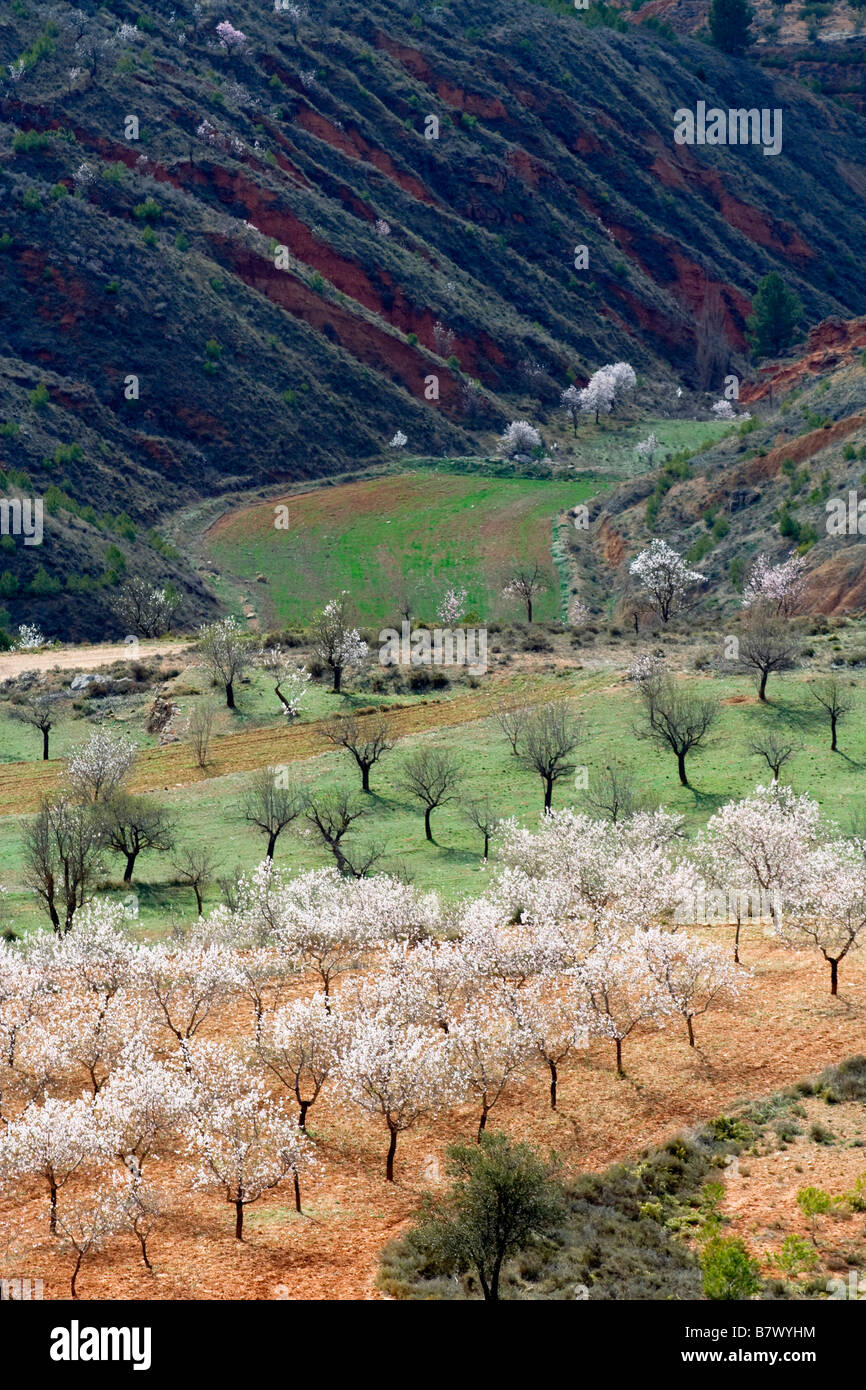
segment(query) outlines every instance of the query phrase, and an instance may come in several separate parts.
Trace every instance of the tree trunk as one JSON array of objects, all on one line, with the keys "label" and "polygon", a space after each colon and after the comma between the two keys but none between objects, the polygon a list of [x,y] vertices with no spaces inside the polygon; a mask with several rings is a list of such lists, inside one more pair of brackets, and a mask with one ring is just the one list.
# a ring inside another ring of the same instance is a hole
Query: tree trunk
[{"label": "tree trunk", "polygon": [[736,924],[734,950],[734,962],[738,964],[740,963],[739,950],[739,945],[741,924],[739,916]]},{"label": "tree trunk", "polygon": [[491,1276],[489,1297],[491,1301],[499,1301],[499,1290],[500,1276],[503,1259],[503,1254],[499,1254],[495,1260]]},{"label": "tree trunk", "polygon": [[49,729],[42,730],[43,736],[43,760],[49,760]]},{"label": "tree trunk", "polygon": [[432,830],[431,829],[430,819],[433,807],[427,807],[425,810],[425,834],[428,842],[433,842]]},{"label": "tree trunk", "polygon": [[398,1131],[389,1121],[390,1142],[386,1162],[386,1181],[394,1183],[394,1160],[397,1144],[397,1139]]},{"label": "tree trunk", "polygon": [[359,764],[361,770],[362,782],[362,791],[369,793],[370,791],[370,786],[369,782],[371,765],[363,762]]},{"label": "tree trunk", "polygon": [[530,625],[533,621],[532,608],[532,601],[531,597],[526,598],[527,616],[527,621]]},{"label": "tree trunk", "polygon": [[234,696],[233,681],[229,680],[225,685],[226,703],[228,708],[233,709],[235,708],[235,701]]},{"label": "tree trunk", "polygon": [[616,1067],[618,1076],[623,1077],[625,1075],[622,1063],[622,1039],[619,1038],[615,1039],[616,1055]]},{"label": "tree trunk", "polygon": [[266,853],[266,858],[273,860],[274,856],[276,840],[279,832],[269,832],[268,846]]},{"label": "tree trunk", "polygon": [[831,751],[837,751],[837,717],[832,715],[831,716]]},{"label": "tree trunk", "polygon": [[477,1136],[477,1140],[480,1144],[481,1137],[486,1128],[489,1109],[488,1105],[484,1105],[482,1111],[479,1122]]},{"label": "tree trunk", "polygon": [[769,672],[767,671],[761,671],[761,678],[759,688],[759,699],[764,702],[766,702],[766,688]]},{"label": "tree trunk", "polygon": [[293,1183],[295,1199],[295,1210],[299,1215],[301,1212],[301,1197],[298,1173],[296,1169],[293,1173]]},{"label": "tree trunk", "polygon": [[123,881],[128,884],[131,884],[134,867],[139,851],[135,851],[126,853],[126,864]]},{"label": "tree trunk", "polygon": [[298,1121],[298,1126],[301,1131],[306,1132],[306,1116],[311,1102],[306,1100],[301,1100]]},{"label": "tree trunk", "polygon": [[838,969],[839,959],[830,959],[831,973],[831,987],[830,991],[832,996],[836,996],[838,992]]},{"label": "tree trunk", "polygon": [[200,918],[203,914],[203,905],[201,893],[198,885],[193,885],[197,905],[198,915]]},{"label": "tree trunk", "polygon": [[544,807],[545,811],[550,810],[552,805],[553,781],[551,777],[547,776],[544,779],[545,784],[544,801]]},{"label": "tree trunk", "polygon": [[557,1080],[558,1080],[556,1063],[552,1059],[548,1059],[548,1063],[551,1075],[550,1090],[550,1103],[552,1111],[557,1109]]},{"label": "tree trunk", "polygon": [[146,1237],[141,1234],[138,1234],[138,1238],[142,1253],[143,1263],[148,1270],[152,1272],[152,1266],[147,1254],[146,1241]]},{"label": "tree trunk", "polygon": [[71,1279],[71,1297],[76,1300],[78,1296],[76,1289],[76,1283],[84,1255],[79,1251]]},{"label": "tree trunk", "polygon": [[484,837],[484,852],[483,857],[487,860],[489,853],[489,834],[485,832]]},{"label": "tree trunk", "polygon": [[692,1015],[686,1015],[687,1028],[688,1030],[689,1044],[691,1047],[695,1047],[695,1039],[693,1027]]},{"label": "tree trunk", "polygon": [[683,786],[688,787],[689,784],[686,772],[685,761],[685,753],[681,752],[677,752],[679,779]]},{"label": "tree trunk", "polygon": [[340,693],[341,689],[342,671],[343,670],[342,666],[333,666],[333,678],[332,693]]},{"label": "tree trunk", "polygon": [[235,1206],[236,1217],[235,1234],[236,1239],[240,1241],[243,1239],[243,1223],[244,1205],[242,1201],[236,1199]]},{"label": "tree trunk", "polygon": [[50,1180],[50,1234],[55,1237],[57,1233],[57,1187],[55,1182]]}]

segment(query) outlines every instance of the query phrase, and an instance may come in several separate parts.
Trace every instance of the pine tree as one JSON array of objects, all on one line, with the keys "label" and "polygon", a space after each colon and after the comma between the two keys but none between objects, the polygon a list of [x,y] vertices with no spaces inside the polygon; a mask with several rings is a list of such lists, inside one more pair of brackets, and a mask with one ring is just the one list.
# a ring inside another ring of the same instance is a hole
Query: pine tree
[{"label": "pine tree", "polygon": [[736,55],[743,54],[750,44],[749,31],[753,17],[753,12],[747,0],[712,0],[709,15],[709,24],[712,44],[724,52]]},{"label": "pine tree", "polygon": [[802,314],[802,304],[795,292],[789,290],[779,274],[774,271],[765,276],[760,282],[753,302],[751,315],[747,318],[747,337],[753,354],[757,357],[778,356],[790,346],[795,334],[796,327]]}]

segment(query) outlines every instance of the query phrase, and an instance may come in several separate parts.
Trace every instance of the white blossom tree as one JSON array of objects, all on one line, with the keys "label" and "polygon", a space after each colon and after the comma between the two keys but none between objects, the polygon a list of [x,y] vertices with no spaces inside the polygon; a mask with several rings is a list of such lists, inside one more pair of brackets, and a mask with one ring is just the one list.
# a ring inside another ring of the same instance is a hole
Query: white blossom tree
[{"label": "white blossom tree", "polygon": [[289,1178],[296,1179],[296,1206],[300,1212],[299,1173],[313,1165],[312,1147],[284,1106],[272,1100],[254,1078],[248,1078],[245,1093],[207,1108],[190,1136],[190,1151],[198,1161],[193,1180],[195,1186],[220,1190],[235,1210],[235,1238],[243,1240],[244,1209]]},{"label": "white blossom tree", "polygon": [[216,684],[222,684],[225,690],[226,706],[230,709],[236,708],[234,686],[252,662],[253,654],[249,640],[240,628],[235,618],[230,616],[199,628],[198,643],[203,662]]},{"label": "white blossom tree", "polygon": [[705,576],[698,571],[690,569],[680,555],[663,540],[655,537],[647,549],[641,551],[629,565],[629,572],[635,579],[661,621],[666,624],[676,609],[684,605],[695,588],[705,582]]},{"label": "white blossom tree", "polygon": [[538,430],[525,420],[516,420],[509,423],[499,441],[502,453],[508,457],[531,454],[533,450],[540,448],[542,443],[541,436]]},{"label": "white blossom tree", "polygon": [[642,1022],[659,1024],[671,1006],[648,969],[645,955],[636,937],[623,939],[614,937],[599,943],[574,974],[582,991],[592,1032],[613,1041],[616,1049],[616,1070],[620,1077],[625,1075],[622,1058],[623,1043]]},{"label": "white blossom tree", "polygon": [[455,1095],[455,1084],[443,1042],[432,1039],[428,1029],[410,1025],[396,1031],[388,1020],[373,1015],[354,1021],[351,1039],[339,1059],[337,1074],[341,1086],[350,1100],[369,1114],[382,1117],[388,1129],[389,1145],[386,1161],[386,1181],[394,1182],[394,1161],[399,1135],[444,1106]]},{"label": "white blossom tree", "polygon": [[343,674],[348,669],[363,666],[369,647],[349,618],[349,594],[345,589],[338,597],[327,603],[314,622],[312,632],[316,655],[331,669],[333,678],[332,689],[335,694],[341,691]]},{"label": "white blossom tree", "polygon": [[76,794],[83,800],[96,803],[107,801],[125,782],[133,769],[138,753],[138,747],[131,741],[102,727],[93,731],[86,743],[72,753],[67,764],[67,777]]},{"label": "white blossom tree", "polygon": [[52,1236],[57,1234],[57,1201],[59,1192],[74,1174],[84,1167],[96,1165],[110,1157],[112,1151],[109,1138],[97,1123],[91,1105],[83,1099],[70,1101],[49,1097],[42,1104],[30,1103],[19,1117],[9,1123],[0,1137],[0,1176],[7,1184],[29,1179],[41,1179],[48,1187],[50,1218],[49,1228]]},{"label": "white blossom tree", "polygon": [[775,929],[780,927],[782,903],[796,893],[797,885],[808,871],[808,856],[823,837],[819,805],[806,794],[798,795],[789,787],[773,783],[769,786],[758,786],[752,796],[728,803],[710,817],[706,827],[706,837],[716,845],[716,855],[728,857],[737,883],[745,872],[752,886],[769,895]]},{"label": "white blossom tree", "polygon": [[785,561],[774,565],[766,554],[758,555],[748,575],[743,591],[742,606],[747,609],[759,603],[765,603],[773,608],[779,615],[788,615],[795,607],[804,587],[806,564],[805,557],[791,553]]},{"label": "white blossom tree", "polygon": [[559,1069],[574,1052],[588,1047],[589,1025],[585,1015],[585,1003],[581,989],[573,980],[555,981],[537,979],[530,982],[526,988],[511,992],[507,1002],[518,1024],[534,1051],[547,1068],[550,1076],[549,1091],[551,1109],[557,1110]]},{"label": "white blossom tree", "polygon": [[698,941],[682,933],[670,933],[653,928],[641,937],[640,942],[649,972],[669,1001],[672,1010],[685,1019],[690,1047],[695,1047],[694,1020],[716,1005],[736,998],[745,986],[747,973],[732,963],[717,944]]},{"label": "white blossom tree", "polygon": [[474,1098],[480,1108],[478,1131],[479,1139],[486,1127],[489,1114],[511,1084],[526,1073],[533,1056],[533,1038],[523,1025],[523,1019],[505,1008],[502,998],[495,993],[474,997],[447,1037],[454,1061],[455,1075],[462,1090]]},{"label": "white blossom tree", "polygon": [[806,857],[799,880],[788,892],[784,921],[777,924],[777,933],[794,946],[808,945],[818,950],[830,967],[830,994],[836,996],[838,992],[838,976],[840,963],[866,940],[866,861],[855,842],[835,841],[813,848]]},{"label": "white blossom tree", "polygon": [[346,1025],[342,1016],[330,1010],[324,995],[316,992],[311,998],[297,1000],[279,1010],[269,1018],[256,1043],[256,1053],[262,1062],[294,1097],[298,1106],[298,1129],[305,1132],[308,1111],[318,1098],[323,1086],[336,1067],[346,1036]]}]

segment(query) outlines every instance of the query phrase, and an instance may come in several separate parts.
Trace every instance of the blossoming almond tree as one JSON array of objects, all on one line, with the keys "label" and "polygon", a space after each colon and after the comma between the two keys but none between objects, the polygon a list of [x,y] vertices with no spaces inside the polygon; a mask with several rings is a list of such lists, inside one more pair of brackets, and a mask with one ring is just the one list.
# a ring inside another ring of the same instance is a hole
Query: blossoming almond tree
[{"label": "blossoming almond tree", "polygon": [[363,665],[368,653],[368,645],[361,637],[357,627],[352,625],[349,615],[349,594],[345,589],[338,597],[326,604],[314,623],[312,630],[316,655],[331,669],[333,678],[332,693],[340,693],[345,670]]},{"label": "blossoming almond tree", "polygon": [[746,983],[747,973],[731,963],[718,945],[695,940],[683,933],[670,933],[653,928],[641,937],[640,945],[645,957],[648,971],[670,1002],[671,1008],[685,1019],[690,1047],[695,1047],[694,1019],[704,1014],[715,1005],[736,998]]},{"label": "blossoming almond tree", "polygon": [[756,559],[750,571],[743,591],[742,606],[747,609],[758,603],[765,603],[773,607],[778,614],[787,615],[794,609],[803,589],[805,580],[806,558],[792,553],[781,563],[773,565],[767,555],[762,553]]},{"label": "blossoming almond tree", "polygon": [[753,885],[770,896],[774,924],[777,930],[780,924],[780,903],[795,894],[797,885],[808,871],[808,856],[823,837],[819,805],[806,794],[798,795],[789,787],[774,783],[768,787],[759,785],[752,796],[728,803],[710,817],[706,827],[706,837],[716,845],[716,854],[728,856],[738,877],[745,870]]},{"label": "blossoming almond tree", "polygon": [[386,1181],[394,1182],[394,1165],[398,1136],[427,1116],[454,1102],[458,1084],[443,1043],[432,1039],[428,1030],[410,1025],[396,1031],[389,1021],[375,1016],[355,1020],[351,1040],[338,1060],[337,1075],[342,1088],[351,1101],[369,1114],[381,1116],[389,1131],[389,1145],[386,1160]]},{"label": "blossoming almond tree", "polygon": [[622,1045],[641,1022],[658,1024],[670,1010],[670,1004],[649,972],[645,956],[637,939],[627,940],[610,939],[599,944],[574,974],[583,994],[592,1032],[615,1043],[617,1074],[623,1078]]},{"label": "blossoming almond tree", "polygon": [[92,1106],[84,1099],[70,1101],[49,1097],[41,1105],[31,1102],[20,1117],[10,1123],[0,1137],[0,1176],[7,1184],[33,1178],[41,1178],[49,1188],[50,1232],[52,1236],[57,1234],[57,1194],[79,1169],[105,1161],[113,1151],[109,1136],[97,1125]]},{"label": "blossoming almond tree", "polygon": [[698,571],[690,569],[680,555],[663,540],[656,538],[629,564],[629,572],[636,580],[663,624],[667,623],[674,612],[686,603],[693,589],[705,582],[705,576]]},{"label": "blossoming almond tree", "polygon": [[94,730],[85,744],[73,752],[67,763],[67,777],[76,794],[84,800],[95,803],[108,800],[120,787],[130,775],[138,754],[137,745],[104,727]]},{"label": "blossoming almond tree", "polygon": [[500,992],[492,992],[485,996],[475,996],[448,1036],[448,1043],[454,1063],[455,1075],[462,1090],[474,1098],[480,1107],[478,1138],[484,1132],[490,1112],[502,1097],[509,1085],[527,1070],[533,1058],[533,1038],[524,1026],[522,1018],[507,1010]]},{"label": "blossoming almond tree", "polygon": [[838,973],[841,962],[866,939],[866,861],[854,842],[836,841],[815,848],[806,856],[798,884],[787,893],[785,920],[777,925],[777,933],[793,945],[806,944],[818,949],[830,968],[830,994],[838,994]]},{"label": "blossoming almond tree", "polygon": [[134,1185],[141,1183],[145,1161],[180,1136],[193,1100],[189,1078],[178,1067],[157,1058],[144,1037],[134,1037],[128,1041],[117,1064],[95,1101],[94,1112],[97,1122],[110,1137],[114,1152],[127,1169]]},{"label": "blossoming almond tree", "polygon": [[331,1011],[323,994],[317,992],[309,1000],[299,999],[280,1009],[269,1019],[256,1043],[256,1053],[262,1062],[294,1096],[299,1108],[297,1127],[305,1133],[307,1113],[318,1097],[324,1084],[336,1067],[342,1047],[346,1039],[346,1025],[342,1016]]},{"label": "blossoming almond tree", "polygon": [[295,1180],[296,1208],[300,1211],[300,1172],[313,1166],[312,1146],[299,1129],[294,1119],[281,1104],[272,1100],[255,1080],[248,1079],[245,1093],[210,1107],[200,1117],[189,1139],[189,1151],[198,1160],[193,1179],[194,1186],[220,1189],[235,1211],[235,1238],[243,1240],[244,1209],[289,1178]]}]

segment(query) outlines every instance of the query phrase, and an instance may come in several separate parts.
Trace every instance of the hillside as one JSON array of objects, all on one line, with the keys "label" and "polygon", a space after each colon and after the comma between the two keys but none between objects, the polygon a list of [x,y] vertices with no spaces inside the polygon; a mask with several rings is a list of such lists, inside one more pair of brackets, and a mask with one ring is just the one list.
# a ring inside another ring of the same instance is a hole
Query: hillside
[{"label": "hillside", "polygon": [[[398,428],[414,451],[435,455],[473,452],[515,414],[547,419],[568,379],[582,381],[601,361],[628,358],[640,373],[644,401],[669,393],[672,374],[688,390],[714,385],[725,365],[744,371],[744,318],[759,277],[776,268],[803,298],[806,322],[865,310],[862,118],[779,74],[729,59],[689,37],[671,40],[642,24],[615,31],[588,14],[515,0],[414,10],[408,3],[329,3],[298,19],[240,0],[227,18],[246,39],[229,52],[216,39],[217,16],[163,0],[144,11],[118,0],[89,15],[64,4],[41,8],[18,0],[0,19],[0,61],[7,76],[0,105],[0,295],[19,309],[0,328],[0,458],[7,488],[46,496],[48,545],[4,555],[0,597],[12,624],[29,619],[73,639],[120,632],[106,605],[122,567],[169,579],[185,594],[184,624],[216,611],[212,588],[159,538],[164,517],[199,496],[319,477],[381,459]],[[758,149],[675,146],[672,111],[697,101],[784,108],[783,153],[766,159]],[[695,348],[703,309],[714,301],[720,316],[710,363]],[[574,271],[574,247],[588,246],[589,270]],[[425,400],[425,379],[438,377],[439,400]]]},{"label": "hillside", "polygon": [[[690,458],[681,456],[601,497],[591,531],[571,539],[572,556],[586,597],[609,603],[611,592],[624,590],[628,560],[655,535],[662,536],[695,563],[709,581],[700,604],[706,612],[737,607],[745,572],[760,551],[779,561],[794,550],[808,557],[808,574],[801,607],[805,613],[859,613],[866,605],[866,521],[849,528],[849,497],[862,498],[866,478],[866,318],[847,322],[829,321],[811,331],[804,351],[793,360],[764,368],[743,388],[739,408],[742,418],[716,446]],[[834,533],[827,504],[844,504],[846,523],[842,535]]]}]

